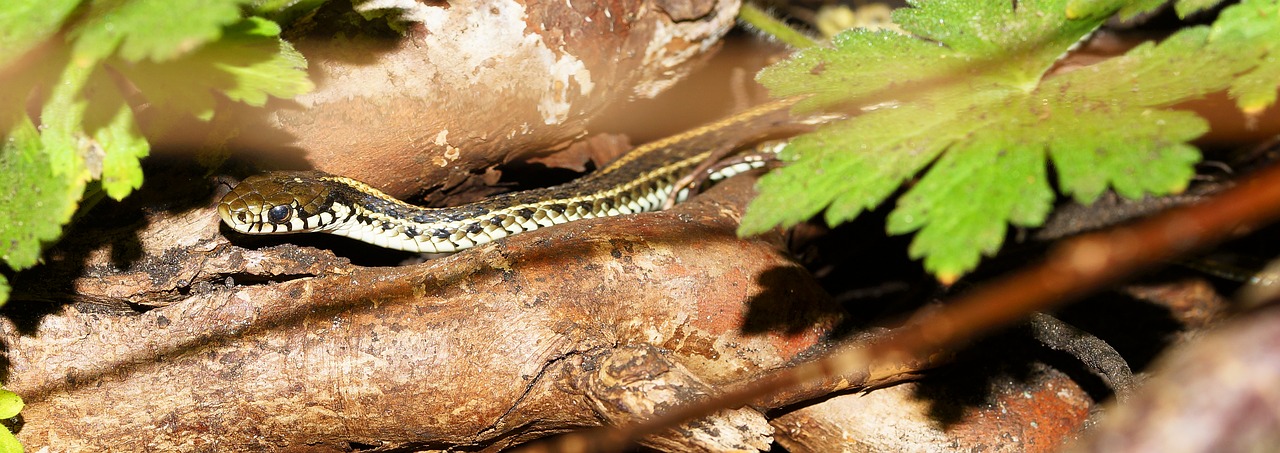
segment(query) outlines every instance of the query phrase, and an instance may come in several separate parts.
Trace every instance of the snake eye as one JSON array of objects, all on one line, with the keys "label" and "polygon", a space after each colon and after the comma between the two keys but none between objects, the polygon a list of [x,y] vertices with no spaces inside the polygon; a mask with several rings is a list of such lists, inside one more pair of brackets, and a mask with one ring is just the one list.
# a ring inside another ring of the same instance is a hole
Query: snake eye
[{"label": "snake eye", "polygon": [[273,207],[267,212],[267,220],[274,224],[281,224],[289,221],[293,210],[287,205],[278,205]]}]

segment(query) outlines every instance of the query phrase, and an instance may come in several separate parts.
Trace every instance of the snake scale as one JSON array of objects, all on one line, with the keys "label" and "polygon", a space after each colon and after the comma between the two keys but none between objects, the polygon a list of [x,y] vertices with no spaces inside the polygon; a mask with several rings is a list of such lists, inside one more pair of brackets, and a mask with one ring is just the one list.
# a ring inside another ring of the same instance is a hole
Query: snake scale
[{"label": "snake scale", "polygon": [[[798,99],[788,98],[765,104],[699,128],[640,146],[604,167],[582,178],[557,186],[509,193],[454,207],[428,208],[405,203],[353,179],[316,171],[270,172],[246,178],[221,199],[216,210],[223,221],[235,231],[248,234],[271,234],[322,232],[344,236],[382,247],[417,252],[455,252],[510,235],[577,220],[658,210],[674,189],[677,181],[714,155],[713,150],[760,139],[765,132],[797,123],[788,112]],[[763,165],[763,161],[744,161],[720,170],[713,180]],[[681,189],[676,198],[683,199],[688,189]]]}]

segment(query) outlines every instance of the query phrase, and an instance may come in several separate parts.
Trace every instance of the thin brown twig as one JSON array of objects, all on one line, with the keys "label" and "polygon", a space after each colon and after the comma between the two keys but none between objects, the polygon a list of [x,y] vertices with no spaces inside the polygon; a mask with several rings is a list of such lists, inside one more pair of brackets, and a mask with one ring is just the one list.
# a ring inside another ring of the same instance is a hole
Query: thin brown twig
[{"label": "thin brown twig", "polygon": [[1153,267],[1180,255],[1250,231],[1280,216],[1280,165],[1273,165],[1246,179],[1237,186],[1197,204],[1170,211],[1130,226],[1120,227],[1070,240],[1054,249],[1044,262],[979,288],[942,307],[918,316],[917,321],[889,335],[860,346],[841,347],[826,356],[777,372],[704,402],[682,407],[639,425],[574,433],[528,445],[525,451],[561,451],[565,452],[620,451],[642,437],[712,413],[720,409],[748,405],[774,392],[831,376],[875,369],[875,365],[920,361],[947,348],[966,343],[987,332],[1003,327],[1036,313],[1105,288],[1141,270]]}]

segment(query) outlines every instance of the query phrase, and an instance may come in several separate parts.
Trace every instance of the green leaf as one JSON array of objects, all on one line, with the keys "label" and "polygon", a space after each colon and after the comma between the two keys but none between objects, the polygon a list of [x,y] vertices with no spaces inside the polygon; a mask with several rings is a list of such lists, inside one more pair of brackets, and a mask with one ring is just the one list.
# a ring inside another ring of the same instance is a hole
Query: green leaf
[{"label": "green leaf", "polygon": [[[1034,226],[1042,223],[1051,207],[1053,193],[1046,180],[1044,156],[1037,143],[1026,143],[1023,138],[997,133],[979,133],[974,138],[959,143],[949,150],[918,183],[899,200],[899,208],[893,211],[888,219],[887,230],[894,235],[920,230],[909,250],[911,258],[925,258],[925,266],[945,281],[953,281],[960,275],[977,265],[979,257],[975,251],[991,256],[998,250],[1004,239],[1007,222],[1025,226]],[[958,194],[977,202],[969,203],[957,202]]]},{"label": "green leaf", "polygon": [[265,17],[277,23],[287,25],[292,23],[298,19],[310,14],[329,0],[253,0],[251,8],[252,15]]},{"label": "green leaf", "polygon": [[1092,108],[1106,108],[1103,104],[1157,106],[1168,105],[1205,95],[1228,87],[1233,75],[1243,71],[1256,64],[1256,54],[1242,52],[1234,56],[1223,53],[1209,45],[1209,29],[1203,27],[1194,27],[1177,32],[1158,45],[1147,43],[1136,47],[1123,56],[1046,80],[1039,90],[1065,102],[1089,103]]},{"label": "green leaf", "polygon": [[1224,0],[1177,0],[1175,4],[1175,11],[1179,17],[1185,18],[1195,13],[1209,9],[1221,3]]},{"label": "green leaf", "polygon": [[75,41],[73,54],[76,61],[83,64],[104,59],[116,52],[125,60],[133,62],[144,60],[167,61],[200,48],[204,44],[217,40],[226,26],[241,19],[240,6],[251,0],[193,0],[183,1],[161,0],[95,0],[90,2],[85,15],[87,19],[73,30],[70,37]]},{"label": "green leaf", "polygon": [[[1049,116],[1040,126],[1051,140],[1048,144],[1057,167],[1060,187],[1064,193],[1072,193],[1079,202],[1090,203],[1109,186],[1125,197],[1137,198],[1147,193],[1163,194],[1182,190],[1193,174],[1193,166],[1200,154],[1186,143],[1208,131],[1207,122],[1190,112],[1150,108],[1165,106],[1223,89],[1230,83],[1231,76],[1249,64],[1248,59],[1202,58],[1208,35],[1205,28],[1193,28],[1174,35],[1157,46],[1149,43],[1133,49],[1126,55],[1047,80],[1037,92],[1043,96],[1037,101],[1048,108],[1044,112]],[[1167,77],[1181,71],[1195,77]],[[1080,115],[1081,108],[1089,114]]]},{"label": "green leaf", "polygon": [[11,292],[11,288],[6,277],[4,275],[0,275],[0,308],[6,303]]},{"label": "green leaf", "polygon": [[1138,14],[1152,10],[1164,4],[1168,0],[1069,0],[1065,6],[1065,16],[1069,19],[1078,19],[1090,17],[1107,16],[1118,13],[1122,19],[1127,20]]},{"label": "green leaf", "polygon": [[174,111],[185,112],[206,120],[212,116],[216,103],[212,93],[221,92],[230,99],[256,106],[264,105],[269,96],[286,98],[310,91],[315,87],[305,73],[306,61],[292,46],[276,37],[281,30],[275,23],[259,18],[247,18],[228,28],[222,40],[208,45],[184,58],[162,63],[143,62],[119,67],[120,72],[133,82],[156,107]]},{"label": "green leaf", "polygon": [[[86,103],[80,96],[82,90],[88,85],[96,65],[78,65],[73,63],[67,65],[57,81],[40,114],[41,127],[40,144],[44,154],[48,156],[53,178],[63,178],[82,189],[85,183],[93,177],[85,164],[91,151],[89,144],[84,140],[82,129]],[[69,219],[75,206],[71,206],[63,212],[58,212],[55,218],[64,218]]]},{"label": "green leaf", "polygon": [[[804,109],[845,102],[849,99],[879,95],[889,88],[899,84],[897,78],[904,74],[921,74],[927,71],[953,73],[961,72],[972,64],[966,57],[948,58],[957,55],[940,44],[912,38],[888,30],[874,31],[858,28],[836,35],[832,43],[837,51],[824,47],[812,47],[796,52],[791,58],[781,61],[759,73],[757,80],[770,89],[775,96],[789,96],[805,94],[817,94],[802,103]],[[798,73],[812,73],[812,77],[797,78]],[[900,58],[901,55],[915,55],[919,58]]]},{"label": "green leaf", "polygon": [[0,419],[5,419],[14,417],[20,412],[24,405],[20,396],[6,389],[0,388]]},{"label": "green leaf", "polygon": [[[1140,15],[1150,13],[1165,5],[1170,0],[1132,0],[1128,1],[1116,0],[1072,0],[1067,5],[1069,17],[1078,17],[1088,14],[1109,14],[1115,11],[1121,20],[1128,21]],[[1179,17],[1185,18],[1190,15],[1213,7],[1222,2],[1222,0],[1176,0],[1174,8]]]},{"label": "green leaf", "polygon": [[132,111],[114,84],[99,72],[92,80],[94,84],[85,94],[87,109],[83,124],[91,149],[90,162],[100,162],[101,168],[90,168],[91,176],[102,179],[102,186],[109,197],[119,200],[141,186],[143,179],[140,159],[149,153],[149,144],[135,125]]},{"label": "green leaf", "polygon": [[29,115],[30,99],[47,99],[54,85],[50,82],[59,79],[69,57],[68,53],[61,49],[54,47],[39,55],[39,64],[24,64],[20,67],[11,67],[0,71],[4,75],[0,77],[0,138],[4,137],[3,133],[12,129],[21,118],[25,118]]},{"label": "green leaf", "polygon": [[22,453],[24,450],[22,445],[12,433],[6,428],[0,426],[0,453]]},{"label": "green leaf", "polygon": [[4,6],[0,8],[0,69],[5,68],[31,50],[57,33],[68,16],[81,0],[6,0]]},{"label": "green leaf", "polygon": [[[1072,194],[1080,203],[1092,203],[1109,186],[1121,195],[1133,199],[1139,198],[1148,193],[1180,192],[1193,175],[1193,166],[1201,157],[1196,149],[1184,143],[1207,131],[1207,122],[1191,113],[1162,110],[1122,111],[1117,116],[1105,112],[1059,121],[1046,127],[1057,141],[1049,144],[1062,192]],[[1127,119],[1121,115],[1138,115],[1148,121],[1138,122]],[[1116,125],[1132,126],[1121,130]]]},{"label": "green leaf", "polygon": [[1238,76],[1231,85],[1229,93],[1246,113],[1257,114],[1276,102],[1277,88],[1280,84],[1280,33],[1280,14],[1275,0],[1245,0],[1224,10],[1213,25],[1209,40],[1216,53],[1232,60],[1241,60],[1256,55],[1259,65]]},{"label": "green leaf", "polygon": [[1140,15],[1151,13],[1168,3],[1168,0],[1136,0],[1124,5],[1119,9],[1118,14],[1119,18],[1124,21],[1129,21]]},{"label": "green leaf", "polygon": [[[211,118],[215,103],[214,94],[261,107],[270,96],[289,97],[312,89],[302,56],[278,37],[280,27],[262,18],[241,19],[240,5],[250,0],[205,0],[193,2],[172,2],[165,0],[58,0],[51,3],[15,0],[19,3],[0,8],[0,134],[0,237],[0,260],[15,271],[36,265],[44,247],[57,239],[76,211],[90,181],[101,180],[101,189],[91,193],[121,199],[143,184],[140,159],[149,153],[149,144],[139,129],[126,94],[150,99],[153,131],[178,112]],[[9,285],[0,277],[0,304],[7,300]],[[27,116],[39,102],[37,118]]]},{"label": "green leaf", "polygon": [[24,115],[8,133],[0,155],[0,219],[0,258],[14,269],[28,268],[36,263],[43,244],[54,240],[60,235],[61,225],[68,220],[75,207],[75,201],[83,190],[83,186],[71,183],[65,176],[56,175],[50,157],[42,151],[41,139],[32,123]]},{"label": "green leaf", "polygon": [[[175,2],[152,0],[92,0],[80,7],[67,24],[68,12],[57,2],[44,12],[24,0],[13,9],[0,11],[0,24],[15,25],[0,32],[2,42],[13,45],[12,53],[0,53],[0,58],[16,59],[38,46],[44,46],[38,64],[3,69],[6,83],[0,84],[0,131],[5,135],[0,160],[0,260],[16,271],[36,265],[43,247],[59,237],[62,226],[71,220],[90,181],[101,179],[102,193],[119,200],[142,184],[141,158],[149,153],[149,145],[139,129],[125,92],[150,99],[160,124],[173,110],[211,117],[216,91],[235,101],[261,106],[269,96],[289,97],[311,89],[302,56],[280,38],[277,24],[258,18],[241,19],[239,6],[249,0],[206,0],[198,2]],[[31,26],[8,12],[25,11],[34,14]],[[32,101],[41,102],[38,118],[29,118],[27,110]]]},{"label": "green leaf", "polygon": [[[275,23],[259,18],[250,18],[229,32],[228,46],[235,46],[232,54],[246,57],[239,60],[228,55],[215,65],[233,76],[234,84],[222,90],[229,98],[255,106],[264,106],[268,96],[287,98],[310,91],[315,88],[305,72],[307,64],[305,58],[286,42],[273,38],[281,32]],[[266,58],[254,60],[247,58],[255,53]]]},{"label": "green leaf", "polygon": [[[24,405],[22,399],[16,394],[6,389],[0,388],[0,419],[5,419],[14,417],[18,415]],[[21,444],[6,427],[0,427],[0,453],[20,453],[24,450]]]},{"label": "green leaf", "polygon": [[0,218],[0,259],[16,270],[34,266],[44,245],[60,236],[61,226],[70,220],[90,174],[85,164],[89,147],[81,132],[84,104],[77,95],[90,79],[89,69],[69,65],[59,77],[42,111],[44,132],[40,134],[25,113],[17,112],[17,118],[5,120],[11,127],[6,133],[0,160]]},{"label": "green leaf", "polygon": [[1275,104],[1277,99],[1277,87],[1280,83],[1280,54],[1270,53],[1265,58],[1264,62],[1252,71],[1237,78],[1230,88],[1230,95],[1237,100],[1238,106],[1245,112],[1249,114],[1259,114],[1268,107]]},{"label": "green leaf", "polygon": [[980,60],[984,65],[999,64],[1000,70],[984,70],[982,76],[997,77],[1014,86],[1024,86],[1035,83],[1045,71],[1073,45],[1098,26],[1105,17],[1101,15],[1065,20],[1065,1],[1013,2],[981,0],[942,0],[930,1],[914,0],[908,3],[918,7],[895,10],[893,20],[905,30],[921,38],[945,44],[958,56]]},{"label": "green leaf", "polygon": [[947,143],[962,135],[964,130],[943,130],[940,126],[951,124],[952,117],[926,114],[927,106],[907,105],[900,108],[875,111],[862,116],[868,121],[848,121],[834,124],[821,133],[804,135],[793,139],[780,158],[790,162],[785,170],[775,171],[762,178],[758,185],[761,195],[753,201],[739,228],[747,234],[765,231],[777,224],[791,225],[804,221],[826,209],[826,220],[833,225],[853,219],[863,211],[877,206],[903,182],[934,159]]},{"label": "green leaf", "polygon": [[803,221],[822,210],[831,225],[846,221],[883,202],[904,182],[937,160],[921,183],[902,198],[889,223],[891,233],[919,232],[912,247],[912,256],[925,257],[926,267],[942,276],[955,276],[973,267],[982,253],[993,253],[1001,245],[1007,221],[1031,224],[1041,222],[1052,200],[1043,175],[1044,169],[1024,171],[1024,178],[1012,178],[989,167],[997,155],[1026,154],[997,161],[1044,165],[1043,144],[1033,134],[1004,136],[1007,120],[1024,114],[1032,92],[1043,74],[1067,49],[1102,22],[1102,16],[1072,21],[1065,20],[1064,1],[1011,3],[971,0],[924,2],[919,8],[895,11],[894,19],[905,29],[925,38],[854,30],[836,37],[833,48],[810,48],[762,72],[759,79],[776,94],[815,94],[810,105],[879,105],[878,109],[793,141],[784,157],[796,162],[761,179],[760,194],[743,220],[741,233],[758,232],[779,223],[788,225]]},{"label": "green leaf", "polygon": [[[822,212],[829,225],[845,222],[884,202],[910,180],[924,173],[898,200],[886,227],[891,234],[916,233],[909,253],[945,281],[956,278],[1001,247],[1009,224],[1028,227],[1041,225],[1055,200],[1046,171],[1052,158],[1060,191],[1089,203],[1109,188],[1130,198],[1184,190],[1201,155],[1187,142],[1207,132],[1207,122],[1189,112],[1168,109],[1171,105],[1228,88],[1235,75],[1254,69],[1263,50],[1228,51],[1252,40],[1222,40],[1234,44],[1214,47],[1208,27],[1187,28],[1158,44],[1141,45],[1122,57],[1045,78],[1044,74],[1068,48],[1118,8],[1085,10],[1078,20],[1066,19],[1068,0],[1029,2],[990,2],[935,1],[894,15],[905,28],[928,39],[857,31],[838,36],[832,48],[809,48],[761,72],[759,79],[776,94],[813,96],[806,108],[828,105],[862,106],[870,111],[793,140],[782,156],[790,165],[760,178],[760,195],[750,206],[739,231],[744,235],[804,221]],[[1267,0],[1253,0],[1233,9]]]}]

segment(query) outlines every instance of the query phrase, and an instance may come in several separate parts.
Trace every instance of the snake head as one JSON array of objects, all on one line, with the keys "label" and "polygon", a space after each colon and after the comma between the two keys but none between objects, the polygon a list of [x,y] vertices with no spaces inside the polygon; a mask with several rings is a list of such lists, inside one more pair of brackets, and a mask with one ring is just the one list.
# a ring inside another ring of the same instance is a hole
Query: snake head
[{"label": "snake head", "polygon": [[332,222],[333,214],[328,208],[329,190],[322,180],[330,175],[311,171],[307,172],[274,172],[247,178],[233,188],[218,204],[218,213],[223,222],[238,232],[250,234],[272,234],[293,233],[324,230],[324,226]]}]

